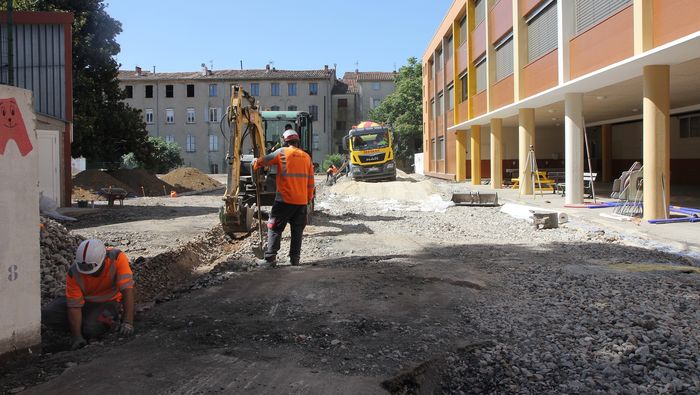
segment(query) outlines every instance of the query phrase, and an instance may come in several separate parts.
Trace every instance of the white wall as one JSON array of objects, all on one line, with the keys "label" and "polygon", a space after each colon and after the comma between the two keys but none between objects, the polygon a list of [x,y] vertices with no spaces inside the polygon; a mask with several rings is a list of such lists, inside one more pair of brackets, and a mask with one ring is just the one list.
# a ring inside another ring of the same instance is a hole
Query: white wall
[{"label": "white wall", "polygon": [[[0,155],[0,224],[13,226],[2,226],[0,232],[0,354],[12,351],[25,349],[40,343],[40,293],[39,218],[38,165],[38,145],[32,101],[31,91],[2,85],[0,89],[0,106],[5,106],[5,110],[15,109],[15,117],[4,116],[0,128],[0,136],[13,132],[23,135],[22,125],[32,145],[23,156],[14,140],[9,141]],[[16,126],[10,130],[6,126],[8,122]],[[10,103],[11,98],[16,99],[17,107]]]}]

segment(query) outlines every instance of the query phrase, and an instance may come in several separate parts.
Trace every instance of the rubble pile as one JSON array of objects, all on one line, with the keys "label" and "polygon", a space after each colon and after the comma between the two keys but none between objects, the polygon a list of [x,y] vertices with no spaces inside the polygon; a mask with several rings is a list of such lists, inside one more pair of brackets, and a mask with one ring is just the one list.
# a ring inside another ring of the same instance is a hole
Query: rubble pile
[{"label": "rubble pile", "polygon": [[81,236],[72,234],[61,224],[48,218],[41,217],[41,223],[43,227],[41,232],[40,251],[41,289],[41,294],[42,306],[54,299],[55,297],[63,295],[65,291],[65,276],[74,258],[77,247],[84,238]]},{"label": "rubble pile", "polygon": [[194,191],[200,191],[222,187],[222,184],[203,173],[199,169],[188,167],[183,167],[176,169],[161,177],[162,180],[176,187]]}]

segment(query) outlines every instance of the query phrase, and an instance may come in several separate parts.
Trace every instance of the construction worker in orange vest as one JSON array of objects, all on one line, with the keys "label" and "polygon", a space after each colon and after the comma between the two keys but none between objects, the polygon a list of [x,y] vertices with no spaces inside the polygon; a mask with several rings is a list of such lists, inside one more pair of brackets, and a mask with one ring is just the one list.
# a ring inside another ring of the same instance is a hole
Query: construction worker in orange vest
[{"label": "construction worker in orange vest", "polygon": [[76,350],[86,345],[86,338],[99,338],[110,330],[117,329],[121,336],[131,336],[134,332],[134,302],[135,296],[133,275],[126,254],[115,248],[106,248],[102,241],[95,239],[81,241],[76,251],[76,258],[66,277],[66,296],[58,298],[42,309],[42,323],[50,327],[70,331],[72,338],[71,350]]},{"label": "construction worker in orange vest", "polygon": [[336,174],[337,174],[338,170],[338,169],[334,164],[330,164],[332,165],[326,170],[327,176],[326,181],[327,181]]},{"label": "construction worker in orange vest", "polygon": [[277,253],[280,248],[281,236],[288,222],[291,226],[290,263],[296,267],[300,261],[302,238],[307,219],[307,206],[314,196],[314,168],[310,156],[299,147],[300,143],[299,135],[292,128],[283,133],[284,147],[254,161],[253,166],[255,170],[273,165],[277,165],[276,185],[277,191],[268,222],[268,241],[265,253],[265,261],[275,265]]}]

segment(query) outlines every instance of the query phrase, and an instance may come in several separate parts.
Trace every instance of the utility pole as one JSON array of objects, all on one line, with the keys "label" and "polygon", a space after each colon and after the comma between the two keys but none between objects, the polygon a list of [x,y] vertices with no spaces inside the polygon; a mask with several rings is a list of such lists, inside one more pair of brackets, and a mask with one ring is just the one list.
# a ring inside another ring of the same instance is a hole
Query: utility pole
[{"label": "utility pole", "polygon": [[13,19],[13,0],[7,0],[7,14],[8,34],[7,32],[8,40],[8,85],[15,86],[14,69],[14,56]]}]

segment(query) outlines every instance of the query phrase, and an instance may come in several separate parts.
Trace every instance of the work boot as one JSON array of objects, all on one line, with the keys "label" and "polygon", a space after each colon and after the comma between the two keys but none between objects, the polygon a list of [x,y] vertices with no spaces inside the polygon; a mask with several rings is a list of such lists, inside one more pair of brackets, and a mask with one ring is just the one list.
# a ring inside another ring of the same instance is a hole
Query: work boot
[{"label": "work boot", "polygon": [[290,258],[290,262],[291,266],[299,266],[300,262],[299,258]]},{"label": "work boot", "polygon": [[257,261],[257,265],[260,266],[268,266],[272,267],[276,266],[276,256],[271,256],[263,258]]}]

